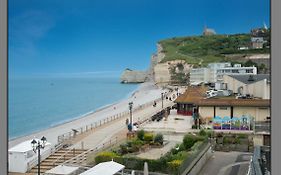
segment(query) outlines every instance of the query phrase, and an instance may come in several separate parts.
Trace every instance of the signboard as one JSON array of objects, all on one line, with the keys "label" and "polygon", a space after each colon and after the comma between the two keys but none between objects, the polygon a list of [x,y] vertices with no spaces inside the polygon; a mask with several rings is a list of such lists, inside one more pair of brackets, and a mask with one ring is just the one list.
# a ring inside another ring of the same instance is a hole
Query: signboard
[{"label": "signboard", "polygon": [[243,115],[239,117],[233,117],[232,120],[230,116],[226,116],[222,117],[218,116],[215,117],[212,122],[213,124],[213,129],[230,130],[250,130],[251,128],[252,117],[248,115]]}]

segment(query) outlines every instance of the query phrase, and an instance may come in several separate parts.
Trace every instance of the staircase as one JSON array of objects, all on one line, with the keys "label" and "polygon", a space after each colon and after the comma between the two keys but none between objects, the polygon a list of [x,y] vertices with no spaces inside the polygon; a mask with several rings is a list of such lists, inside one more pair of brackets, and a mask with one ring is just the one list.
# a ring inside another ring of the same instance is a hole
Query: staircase
[{"label": "staircase", "polygon": [[[82,153],[86,151],[87,150],[81,149],[64,149],[65,148],[58,150],[58,151],[51,155],[46,159],[40,163],[40,173],[43,173],[63,163],[68,160],[69,160]],[[28,173],[38,173],[38,166],[36,166],[32,168]]]}]

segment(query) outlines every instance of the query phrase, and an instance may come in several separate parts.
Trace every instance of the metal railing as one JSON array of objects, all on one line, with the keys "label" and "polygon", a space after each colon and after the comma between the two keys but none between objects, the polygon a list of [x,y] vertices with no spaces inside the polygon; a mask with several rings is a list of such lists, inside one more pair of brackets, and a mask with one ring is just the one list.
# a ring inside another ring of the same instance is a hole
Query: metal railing
[{"label": "metal railing", "polygon": [[76,156],[60,164],[65,165],[73,165],[77,164],[79,165],[84,164],[82,163],[86,160],[84,158],[88,155],[93,153],[97,153],[101,151],[111,147],[117,144],[121,141],[125,139],[118,139],[118,137],[113,138],[115,139],[110,139],[109,141],[102,144],[94,148],[88,150],[79,154]]},{"label": "metal railing", "polygon": [[271,123],[268,121],[256,121],[255,124],[255,132],[270,132],[270,131],[271,127],[270,129]]},{"label": "metal railing", "polygon": [[181,175],[190,173],[190,172],[197,163],[201,158],[209,149],[211,146],[210,142],[207,140],[205,140],[198,148],[196,152],[194,152],[185,159],[179,168],[179,170],[178,174],[180,174]]},{"label": "metal railing", "polygon": [[[264,153],[266,153],[270,155],[270,147],[268,146],[256,146],[254,150],[254,153],[251,159],[248,172],[247,175],[270,175],[270,170],[266,168],[270,166],[271,165],[265,165],[264,163],[270,164],[271,163],[266,161],[270,161],[270,157],[265,158],[264,155]],[[263,160],[265,159],[269,159],[269,160]]]},{"label": "metal railing", "polygon": [[[125,111],[112,116],[108,117],[104,119],[99,120],[98,122],[94,122],[88,125],[86,125],[77,129],[74,129],[71,131],[58,136],[58,143],[62,143],[72,139],[76,137],[77,136],[89,131],[97,128],[112,121],[123,118],[125,116],[129,115],[129,111]],[[135,112],[147,107],[153,105],[154,101],[152,101],[147,103],[140,105],[132,110]],[[161,101],[161,98],[159,98],[155,100],[157,102]]]}]

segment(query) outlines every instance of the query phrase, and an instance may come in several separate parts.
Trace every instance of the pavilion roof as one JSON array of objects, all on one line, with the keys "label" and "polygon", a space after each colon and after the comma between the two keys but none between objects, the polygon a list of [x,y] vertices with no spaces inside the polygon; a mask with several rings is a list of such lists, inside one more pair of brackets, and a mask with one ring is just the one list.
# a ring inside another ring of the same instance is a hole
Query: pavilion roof
[{"label": "pavilion roof", "polygon": [[199,100],[203,99],[204,97],[204,95],[208,89],[207,87],[201,86],[190,86],[185,92],[185,93],[179,96],[175,101],[177,103],[195,103]]}]

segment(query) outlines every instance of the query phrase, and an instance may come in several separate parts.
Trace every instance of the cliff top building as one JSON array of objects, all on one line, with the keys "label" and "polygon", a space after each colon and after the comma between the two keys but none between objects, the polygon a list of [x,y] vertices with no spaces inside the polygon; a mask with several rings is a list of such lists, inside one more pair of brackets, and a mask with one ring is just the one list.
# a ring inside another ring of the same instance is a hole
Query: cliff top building
[{"label": "cliff top building", "polygon": [[206,36],[215,35],[216,33],[214,29],[208,28],[205,26],[203,31],[203,35]]},{"label": "cliff top building", "polygon": [[235,64],[232,68],[231,65],[229,62],[224,62],[226,63],[210,63],[207,68],[203,68],[191,69],[190,74],[190,82],[195,84],[200,82],[205,83],[214,83],[222,81],[223,75],[248,75],[252,74],[253,75],[257,74],[257,68],[255,67],[241,67],[241,65],[239,64]]}]

